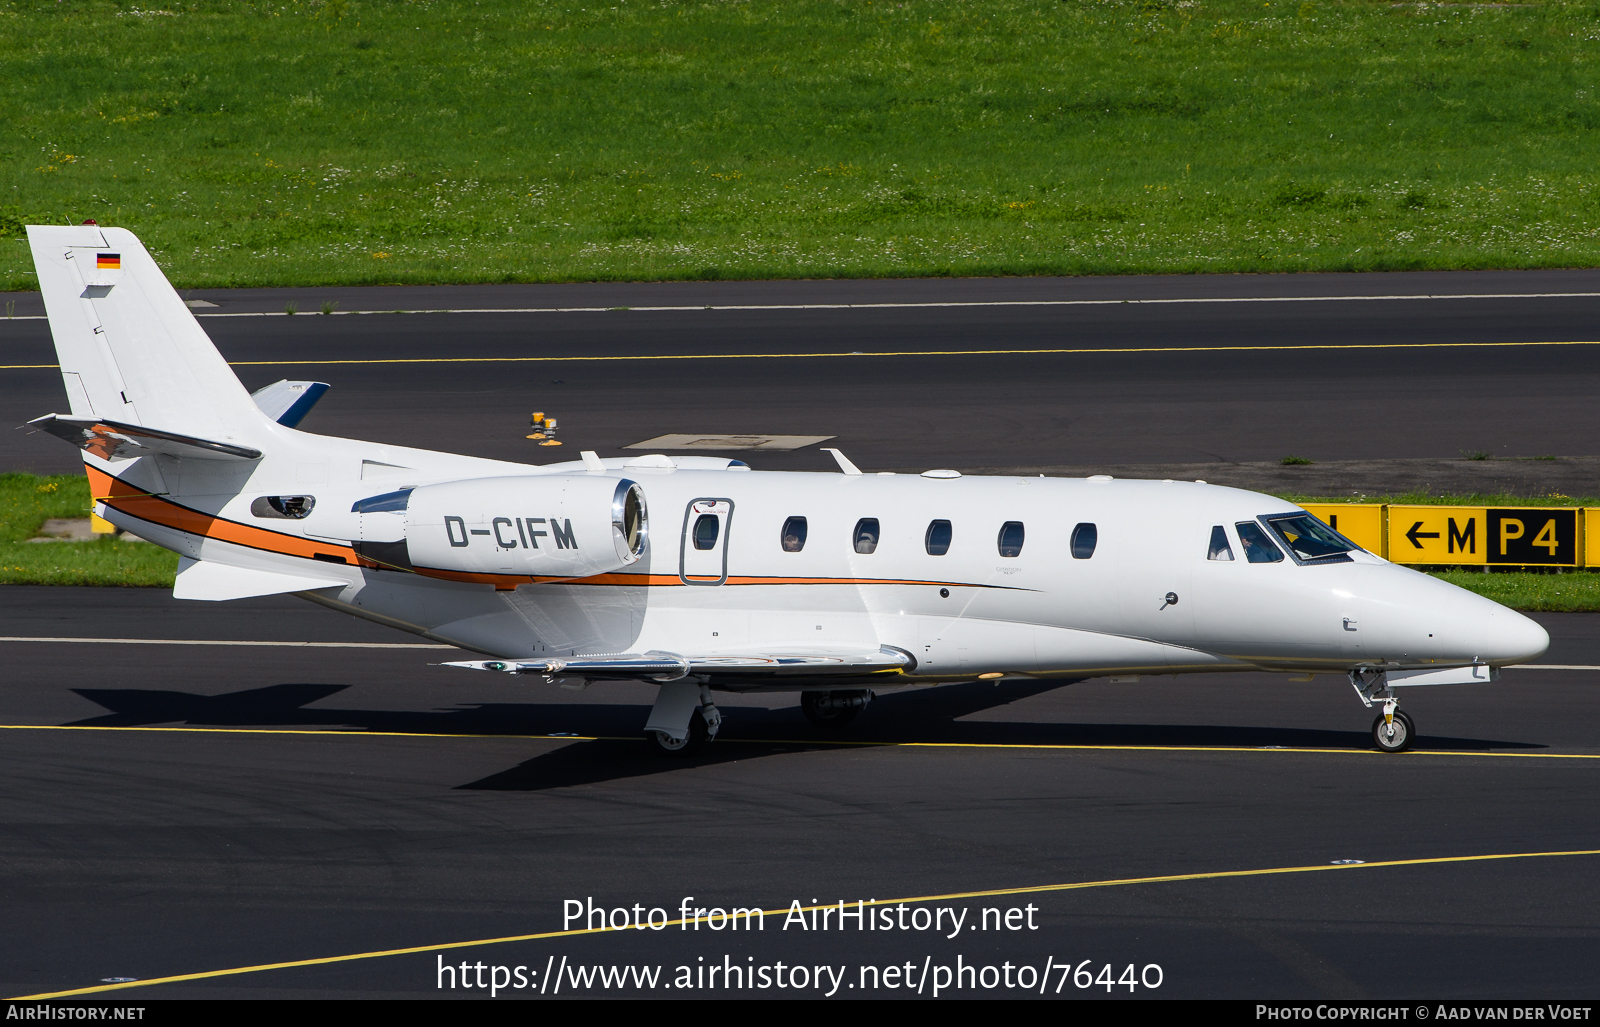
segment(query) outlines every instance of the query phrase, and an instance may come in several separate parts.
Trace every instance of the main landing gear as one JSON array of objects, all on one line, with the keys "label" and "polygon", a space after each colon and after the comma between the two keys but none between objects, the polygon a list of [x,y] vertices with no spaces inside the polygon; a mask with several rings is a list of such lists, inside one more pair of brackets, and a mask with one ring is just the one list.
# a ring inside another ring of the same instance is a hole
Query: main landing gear
[{"label": "main landing gear", "polygon": [[1398,753],[1410,749],[1416,737],[1416,729],[1411,717],[1398,709],[1398,701],[1387,679],[1387,672],[1381,669],[1359,668],[1349,673],[1350,682],[1364,705],[1370,708],[1381,702],[1382,711],[1373,722],[1371,733],[1375,747],[1381,752]]},{"label": "main landing gear", "polygon": [[[662,756],[674,758],[685,758],[698,754],[714,736],[706,720],[707,713],[705,709],[697,709],[690,718],[686,736],[680,739],[673,737],[665,731],[657,730],[646,731],[646,737],[653,751]],[[717,718],[720,726],[720,715],[713,704],[709,713]]]},{"label": "main landing gear", "polygon": [[813,727],[828,731],[841,730],[854,720],[875,695],[869,690],[834,690],[830,691],[805,691],[801,693],[801,711]]},{"label": "main landing gear", "polygon": [[712,701],[709,687],[702,681],[683,678],[662,684],[645,730],[646,739],[658,755],[676,758],[690,757],[702,750],[717,734],[722,722],[721,713]]}]

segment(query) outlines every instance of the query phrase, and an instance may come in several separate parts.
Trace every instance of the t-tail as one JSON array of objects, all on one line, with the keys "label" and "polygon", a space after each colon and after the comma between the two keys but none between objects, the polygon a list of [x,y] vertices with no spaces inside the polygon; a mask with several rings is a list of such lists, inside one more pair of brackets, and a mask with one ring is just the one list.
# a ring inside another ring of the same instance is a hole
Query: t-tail
[{"label": "t-tail", "polygon": [[140,241],[128,230],[85,226],[28,226],[28,236],[59,360],[70,412],[49,415],[31,423],[104,456],[140,449],[177,456],[202,455],[210,458],[256,460],[273,450],[275,421],[252,399]]},{"label": "t-tail", "polygon": [[378,566],[362,553],[363,530],[356,506],[371,496],[468,475],[527,473],[531,467],[304,433],[295,427],[328,387],[318,382],[281,381],[249,393],[144,246],[129,230],[82,226],[29,226],[27,232],[61,369],[68,408],[29,423],[81,448],[98,514],[117,526],[181,554],[176,595],[212,599],[340,587],[359,580],[359,568]]}]

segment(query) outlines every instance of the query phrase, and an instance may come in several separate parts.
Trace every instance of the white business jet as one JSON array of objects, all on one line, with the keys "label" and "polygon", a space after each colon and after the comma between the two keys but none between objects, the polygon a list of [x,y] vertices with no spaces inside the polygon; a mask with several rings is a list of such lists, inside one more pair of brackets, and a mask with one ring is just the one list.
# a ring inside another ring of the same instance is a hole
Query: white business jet
[{"label": "white business jet", "polygon": [[803,712],[817,726],[843,726],[883,688],[1011,677],[1061,680],[1226,671],[1347,674],[1363,704],[1380,706],[1372,739],[1385,752],[1409,748],[1416,728],[1396,704],[1399,687],[1495,681],[1501,667],[1540,656],[1549,638],[1537,623],[1489,600],[1369,554],[1302,510],[1270,496],[1195,482],[966,476],[944,469],[913,475],[865,474],[834,450],[840,473],[759,472],[735,460],[657,455],[526,465],[315,435],[294,428],[327,385],[288,381],[248,394],[134,234],[91,224],[27,229],[71,410],[30,423],[81,447],[99,516],[180,556],[174,596],[212,601],[284,593],[486,656],[447,665],[522,675],[572,688],[621,679],[660,685],[644,732],[663,754],[691,753],[719,730],[712,692],[801,691]]}]

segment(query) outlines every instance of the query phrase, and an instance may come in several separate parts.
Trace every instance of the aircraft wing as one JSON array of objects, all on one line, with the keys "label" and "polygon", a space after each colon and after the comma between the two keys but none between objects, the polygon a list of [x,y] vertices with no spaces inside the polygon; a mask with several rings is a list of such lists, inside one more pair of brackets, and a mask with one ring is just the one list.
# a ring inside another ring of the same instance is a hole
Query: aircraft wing
[{"label": "aircraft wing", "polygon": [[450,662],[446,666],[519,674],[526,673],[594,679],[640,679],[667,682],[700,673],[714,678],[777,679],[898,674],[913,671],[917,662],[910,653],[893,647],[807,647],[779,648],[767,652],[749,651],[685,654],[653,650],[640,654],[603,654],[560,657]]}]

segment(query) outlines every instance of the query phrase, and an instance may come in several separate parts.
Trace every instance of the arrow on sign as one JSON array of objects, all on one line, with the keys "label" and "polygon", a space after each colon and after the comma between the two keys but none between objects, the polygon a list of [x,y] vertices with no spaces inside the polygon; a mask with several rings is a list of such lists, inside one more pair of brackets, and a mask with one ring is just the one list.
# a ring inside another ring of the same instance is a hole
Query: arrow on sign
[{"label": "arrow on sign", "polygon": [[1426,538],[1431,538],[1436,539],[1442,536],[1440,532],[1422,532],[1418,530],[1422,527],[1423,522],[1419,520],[1405,533],[1405,537],[1412,543],[1415,548],[1422,549],[1422,543],[1417,539]]}]

